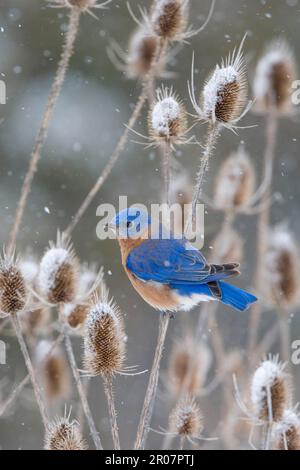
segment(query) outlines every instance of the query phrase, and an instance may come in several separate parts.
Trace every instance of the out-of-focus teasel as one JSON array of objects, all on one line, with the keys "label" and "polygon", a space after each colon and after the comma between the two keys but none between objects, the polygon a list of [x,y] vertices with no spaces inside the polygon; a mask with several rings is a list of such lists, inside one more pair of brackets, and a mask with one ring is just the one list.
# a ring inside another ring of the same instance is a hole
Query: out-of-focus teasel
[{"label": "out-of-focus teasel", "polygon": [[244,241],[240,234],[236,230],[230,227],[226,230],[226,238],[222,231],[218,234],[213,243],[213,253],[217,253],[218,262],[229,263],[233,260],[241,265],[244,257]]},{"label": "out-of-focus teasel", "polygon": [[300,421],[297,409],[293,410],[288,409],[284,411],[281,421],[275,424],[272,437],[272,449],[284,451],[284,450],[295,451],[300,450]]},{"label": "out-of-focus teasel", "polygon": [[107,5],[111,3],[113,1],[111,0],[107,0],[102,2],[98,0],[47,0],[47,1],[51,7],[58,8],[66,8],[77,9],[83,13],[86,12],[94,16],[92,12],[93,9],[105,9]]},{"label": "out-of-focus teasel", "polygon": [[62,451],[74,451],[87,450],[88,446],[82,435],[79,424],[76,420],[70,420],[70,416],[65,416],[62,418],[57,418],[47,426],[44,446],[45,450]]},{"label": "out-of-focus teasel", "polygon": [[184,397],[177,403],[171,412],[169,418],[169,431],[171,435],[180,437],[180,450],[182,450],[186,438],[190,443],[195,444],[194,440],[201,439],[201,435],[204,430],[202,412],[201,414],[200,408],[194,399],[190,397]]},{"label": "out-of-focus teasel", "polygon": [[290,46],[284,38],[277,38],[270,43],[266,48],[258,62],[256,68],[253,89],[256,100],[254,110],[261,114],[267,114],[273,111],[280,116],[289,116],[294,114],[292,99],[293,83],[297,78],[297,70],[294,53]]},{"label": "out-of-focus teasel", "polygon": [[39,375],[43,384],[43,389],[48,402],[51,403],[55,403],[67,399],[69,396],[71,386],[69,369],[67,361],[62,349],[57,345],[53,351],[51,351],[52,346],[52,342],[47,340],[42,340],[37,344],[35,352],[35,361]]}]

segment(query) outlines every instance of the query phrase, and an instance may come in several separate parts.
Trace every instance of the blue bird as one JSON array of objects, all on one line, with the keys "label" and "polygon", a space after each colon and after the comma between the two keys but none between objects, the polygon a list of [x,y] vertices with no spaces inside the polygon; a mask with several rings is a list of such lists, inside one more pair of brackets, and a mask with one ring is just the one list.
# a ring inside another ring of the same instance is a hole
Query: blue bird
[{"label": "blue bird", "polygon": [[108,225],[117,235],[121,251],[122,263],[126,273],[133,286],[143,299],[154,308],[161,311],[177,312],[181,310],[188,311],[201,302],[216,300],[230,306],[239,311],[244,311],[258,300],[255,296],[239,288],[229,284],[224,281],[240,274],[238,263],[222,264],[209,264],[201,253],[186,239],[176,239],[170,235],[168,239],[164,238],[165,229],[161,224],[159,228],[159,236],[154,240],[151,229],[154,223],[146,212],[138,208],[132,208],[121,211]]}]

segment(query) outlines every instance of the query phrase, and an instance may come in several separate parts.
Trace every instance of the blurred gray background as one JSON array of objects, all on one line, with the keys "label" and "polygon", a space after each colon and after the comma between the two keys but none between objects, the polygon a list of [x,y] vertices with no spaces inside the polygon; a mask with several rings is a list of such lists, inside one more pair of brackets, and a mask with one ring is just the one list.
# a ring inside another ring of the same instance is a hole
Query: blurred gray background
[{"label": "blurred gray background", "polygon": [[[135,25],[127,10],[125,1],[114,0],[108,11],[98,12],[99,22],[86,14],[82,18],[75,52],[51,126],[49,135],[34,182],[18,244],[18,252],[30,248],[40,256],[50,240],[54,239],[58,228],[65,228],[113,150],[139,93],[140,83],[126,79],[109,60],[106,50],[112,38],[126,50],[128,39]],[[0,0],[0,77],[7,83],[7,105],[0,105],[0,117],[3,121],[0,126],[0,238],[5,245],[34,140],[60,54],[67,18],[67,10],[49,9],[45,0]],[[140,299],[129,284],[121,267],[118,247],[115,241],[98,241],[96,235],[96,208],[100,203],[109,202],[117,204],[119,194],[128,195],[130,202],[159,202],[160,182],[158,154],[130,141],[117,166],[74,233],[73,239],[76,250],[82,260],[104,265],[108,286],[125,315],[128,338],[128,365],[138,364],[142,370],[150,367],[155,345],[158,321],[157,314]],[[206,30],[179,51],[169,68],[177,73],[171,82],[192,113],[187,91],[192,54],[195,50],[197,69],[196,82],[199,90],[211,68],[239,42],[247,30],[248,34],[245,49],[250,65],[249,80],[253,78],[253,67],[265,44],[275,36],[283,34],[292,45],[300,63],[300,0],[218,0],[213,17]],[[283,203],[273,206],[272,221],[289,220],[290,226],[299,239],[299,199],[300,193],[299,122],[297,118],[293,120],[282,120],[275,169],[274,189],[283,195]],[[41,448],[43,432],[38,412],[28,399],[21,397],[11,413],[0,421],[0,449]],[[135,377],[120,377],[116,379],[116,398],[119,415],[121,441],[124,448],[132,447],[148,378],[148,374]],[[243,141],[254,162],[259,179],[264,147],[264,129],[262,119],[250,113],[243,121],[243,125],[259,124],[257,128],[241,130],[238,136],[225,131],[217,147],[206,183],[206,194],[212,195],[215,173],[222,159]],[[248,314],[240,315],[225,308],[220,313],[221,326],[229,349],[245,344]],[[91,405],[106,448],[112,446],[101,382],[96,378],[92,384]],[[7,335],[8,365],[0,367],[0,379],[7,378],[11,381],[7,391],[25,375],[25,369],[15,339]],[[253,270],[255,218],[241,217],[236,223],[248,243],[241,284],[249,287]],[[160,382],[161,397],[155,409],[152,428],[166,427],[170,403]],[[180,149],[177,158],[193,176],[199,162],[199,147],[189,146]],[[206,241],[204,251],[209,255],[210,239],[216,234],[223,215],[209,210],[206,219]],[[208,12],[210,0],[191,0],[191,17],[195,26],[202,23]],[[214,428],[217,411],[217,396],[201,403],[208,429]],[[165,354],[166,359],[173,338],[180,329],[180,320],[172,322]],[[296,314],[293,319],[292,337],[300,338],[299,319]],[[160,448],[162,437],[151,433],[149,447]],[[147,134],[145,112],[136,129]],[[132,7],[148,6],[151,2],[131,0]],[[198,316],[197,310],[183,320],[187,324]],[[198,126],[197,137],[201,140],[205,126]],[[267,313],[264,320],[266,329],[272,313]],[[82,347],[79,339],[76,344],[79,359]],[[296,378],[296,397],[300,398],[299,383]],[[298,369],[294,368],[295,375],[299,378]]]}]

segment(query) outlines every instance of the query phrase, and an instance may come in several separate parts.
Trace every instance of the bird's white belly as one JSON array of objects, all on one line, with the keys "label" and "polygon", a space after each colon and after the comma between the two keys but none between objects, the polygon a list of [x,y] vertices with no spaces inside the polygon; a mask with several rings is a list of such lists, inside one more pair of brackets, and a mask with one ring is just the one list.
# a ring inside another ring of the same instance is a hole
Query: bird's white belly
[{"label": "bird's white belly", "polygon": [[175,294],[178,305],[178,310],[189,311],[202,302],[208,302],[217,300],[213,298],[205,295],[198,294],[194,294],[191,296],[183,296],[176,293],[173,294]]}]

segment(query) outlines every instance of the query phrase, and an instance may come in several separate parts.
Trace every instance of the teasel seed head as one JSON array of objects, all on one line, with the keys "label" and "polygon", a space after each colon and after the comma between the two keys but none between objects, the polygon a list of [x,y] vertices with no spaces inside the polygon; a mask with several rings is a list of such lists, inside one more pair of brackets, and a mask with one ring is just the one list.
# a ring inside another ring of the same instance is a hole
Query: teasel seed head
[{"label": "teasel seed head", "polygon": [[90,308],[85,323],[84,346],[84,361],[86,372],[94,376],[100,375],[115,374],[122,371],[125,357],[125,337],[123,320],[119,309],[112,299],[108,300],[108,292],[104,287],[101,296],[95,296],[93,304]]},{"label": "teasel seed head", "polygon": [[157,36],[166,40],[171,41],[181,40],[187,28],[188,22],[188,0],[156,0],[153,4],[151,15],[151,25],[154,32]]},{"label": "teasel seed head", "polygon": [[0,318],[16,314],[24,309],[28,300],[28,293],[25,280],[18,265],[18,261],[14,260],[14,256],[9,256],[4,253],[2,257],[0,257]]},{"label": "teasel seed head", "polygon": [[274,431],[274,438],[273,436],[274,448],[276,450],[286,450],[295,451],[300,450],[300,420],[298,415],[295,411],[291,410],[285,410],[283,414],[283,418],[280,422],[276,424]]},{"label": "teasel seed head", "polygon": [[195,400],[189,397],[186,397],[178,402],[172,411],[169,418],[169,426],[170,432],[180,436],[189,437],[191,438],[200,436],[203,430],[203,422],[202,415],[200,409]]},{"label": "teasel seed head", "polygon": [[227,234],[226,239],[223,235],[223,233],[219,233],[219,234],[215,239],[213,243],[213,252],[215,256],[217,256],[219,261],[225,264],[230,263],[234,260],[237,263],[241,264],[243,260],[244,254],[244,241],[236,230],[229,228],[226,233]]},{"label": "teasel seed head", "polygon": [[264,284],[266,287],[266,297],[270,302],[284,306],[295,306],[299,304],[300,298],[300,284],[299,277],[300,269],[298,259],[298,250],[294,238],[288,229],[285,225],[280,225],[270,230],[268,238],[268,246],[265,257],[264,268]]},{"label": "teasel seed head", "polygon": [[62,7],[71,8],[78,8],[80,11],[85,12],[89,11],[94,8],[99,9],[104,8],[111,0],[104,1],[104,0],[100,4],[98,0],[48,0],[50,6]]},{"label": "teasel seed head", "polygon": [[85,330],[85,323],[90,307],[88,303],[80,303],[76,304],[65,304],[63,308],[63,314],[65,318],[68,325],[73,333],[78,333],[79,335],[83,335]]},{"label": "teasel seed head", "polygon": [[44,450],[60,450],[64,451],[71,450],[87,450],[87,445],[82,435],[78,422],[74,420],[70,421],[69,417],[56,419],[56,420],[49,424],[47,431],[46,429],[45,443]]},{"label": "teasel seed head", "polygon": [[238,151],[230,155],[223,163],[219,171],[215,188],[215,194],[214,201],[217,208],[226,211],[241,207],[248,204],[255,191],[255,172],[249,156],[241,147]]},{"label": "teasel seed head", "polygon": [[161,87],[161,88],[157,90],[157,100],[153,105],[149,115],[149,133],[152,140],[159,143],[164,142],[172,144],[181,142],[187,130],[187,121],[185,107],[174,93],[172,88]]},{"label": "teasel seed head", "polygon": [[290,407],[291,401],[291,392],[290,377],[284,370],[285,366],[278,361],[278,357],[271,357],[268,359],[263,361],[254,374],[251,386],[251,400],[257,417],[264,422],[280,422],[283,418],[284,410]]},{"label": "teasel seed head", "polygon": [[[128,55],[126,60],[127,64],[127,74],[129,78],[145,78],[151,69],[158,46],[159,41],[157,37],[149,32],[147,28],[143,25],[135,31],[130,40],[128,48]],[[165,58],[162,56],[156,66],[156,71],[155,75],[159,75],[163,71],[165,63]]]},{"label": "teasel seed head", "polygon": [[47,400],[54,402],[65,399],[69,396],[71,386],[70,383],[70,376],[68,364],[62,349],[58,346],[52,351],[50,356],[48,357],[52,344],[49,340],[43,340],[38,343],[36,350],[36,361],[39,372]]},{"label": "teasel seed head", "polygon": [[46,300],[52,304],[67,303],[72,302],[75,297],[78,286],[78,262],[75,256],[71,242],[64,234],[58,234],[57,240],[56,244],[50,243],[50,247],[48,248],[41,261],[38,282],[41,293],[45,296]]},{"label": "teasel seed head", "polygon": [[255,110],[259,113],[265,114],[269,112],[271,108],[275,108],[278,114],[289,115],[293,113],[291,96],[292,90],[292,85],[297,75],[296,64],[294,54],[288,43],[284,39],[280,38],[275,40],[268,45],[265,50],[257,65],[254,82],[254,93],[256,100]]},{"label": "teasel seed head", "polygon": [[174,343],[170,356],[167,373],[167,384],[169,393],[177,398],[183,393],[195,396],[200,394],[204,385],[209,370],[212,362],[212,355],[205,343],[197,341],[190,333],[181,338]]}]

